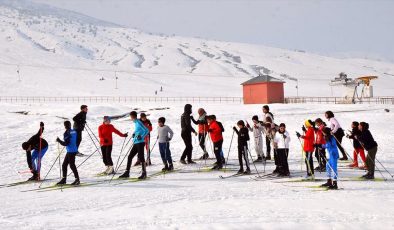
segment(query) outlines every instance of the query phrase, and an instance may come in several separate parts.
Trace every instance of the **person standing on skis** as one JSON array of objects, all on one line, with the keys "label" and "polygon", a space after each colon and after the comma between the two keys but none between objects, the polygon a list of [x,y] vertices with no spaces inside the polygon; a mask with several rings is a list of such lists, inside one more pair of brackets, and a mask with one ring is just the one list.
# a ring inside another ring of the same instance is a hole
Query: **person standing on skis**
[{"label": "person standing on skis", "polygon": [[75,130],[71,129],[71,122],[69,121],[64,121],[64,126],[66,130],[64,134],[63,135],[63,142],[58,136],[56,140],[56,141],[61,144],[61,145],[66,147],[67,152],[62,165],[62,173],[63,177],[62,178],[57,184],[58,185],[62,185],[66,184],[67,176],[67,168],[69,164],[71,166],[70,167],[73,172],[75,179],[75,181],[70,185],[79,185],[80,183],[79,175],[75,163],[75,157],[78,151],[77,142],[77,133]]},{"label": "person standing on skis", "polygon": [[173,132],[171,128],[165,124],[166,119],[164,117],[160,117],[158,120],[158,134],[157,138],[159,143],[159,148],[162,161],[163,161],[164,167],[161,171],[171,171],[175,168],[173,168],[173,163],[171,155],[170,146],[170,142],[173,137]]},{"label": "person standing on skis", "polygon": [[111,123],[111,118],[108,116],[104,116],[103,124],[99,126],[98,131],[100,142],[101,149],[104,165],[106,166],[106,170],[102,173],[105,174],[112,174],[114,173],[112,157],[111,158],[113,142],[112,133],[115,133],[121,137],[127,137],[127,133],[123,134],[114,127]]},{"label": "person standing on skis", "polygon": [[210,115],[212,116],[207,117],[207,119],[209,126],[208,132],[209,132],[211,139],[213,143],[215,158],[216,156],[216,161],[214,167],[211,169],[217,170],[222,169],[223,165],[223,160],[221,154],[222,150],[223,138],[222,133],[222,129],[216,120],[214,115]]},{"label": "person standing on skis", "polygon": [[[249,174],[251,173],[249,164],[248,153],[248,141],[250,140],[249,136],[249,132],[247,128],[245,126],[244,121],[241,120],[237,122],[237,125],[239,129],[239,132],[235,126],[233,128],[234,132],[238,135],[238,157],[240,169],[237,173],[240,174]],[[244,158],[246,167],[246,171],[244,171],[243,166],[242,158]]]},{"label": "person standing on skis", "polygon": [[192,105],[188,104],[187,103],[184,107],[184,112],[181,117],[181,136],[185,144],[185,148],[180,159],[180,163],[185,164],[187,164],[185,160],[187,156],[187,163],[189,164],[193,164],[197,163],[192,160],[192,150],[193,152],[192,138],[191,134],[193,133],[197,135],[196,131],[194,129],[191,124]]},{"label": "person standing on skis", "polygon": [[23,143],[22,145],[22,149],[26,151],[26,155],[28,166],[33,175],[27,180],[40,180],[40,174],[41,162],[43,157],[47,151],[48,149],[48,144],[46,140],[41,137],[44,130],[44,123],[40,121],[40,127],[37,133],[31,137],[28,141]]},{"label": "person standing on skis", "polygon": [[326,171],[326,157],[325,148],[323,148],[323,146],[325,143],[325,139],[323,135],[323,129],[325,128],[325,124],[320,117],[315,120],[315,156],[319,164],[315,169],[321,172],[324,171]]},{"label": "person standing on skis", "polygon": [[203,156],[200,159],[204,160],[209,158],[209,155],[206,149],[206,147],[205,143],[208,131],[209,126],[206,118],[207,114],[205,110],[203,108],[199,108],[198,110],[198,114],[199,114],[198,120],[195,120],[192,115],[191,117],[191,121],[192,120],[194,124],[198,125],[198,134],[199,144],[203,152]]},{"label": "person standing on skis", "polygon": [[[153,127],[151,122],[148,118],[147,120],[147,116],[145,113],[141,113],[140,116],[140,120],[148,130],[149,132],[147,136],[146,136],[144,141],[145,143],[145,147],[147,154],[147,158],[146,163],[147,165],[151,165],[150,154],[150,144],[151,138],[150,134],[153,129]],[[136,163],[133,165],[136,166],[140,165],[141,162],[137,159]]]},{"label": "person standing on skis", "polygon": [[257,162],[261,162],[266,159],[265,158],[263,150],[263,141],[262,136],[264,132],[264,127],[260,122],[257,115],[256,115],[252,117],[253,125],[252,127],[251,127],[248,122],[246,127],[250,130],[249,131],[253,132],[254,141],[255,149],[256,153],[258,158],[254,161]]},{"label": "person standing on skis", "polygon": [[367,158],[366,163],[368,170],[367,174],[363,175],[362,177],[369,180],[373,180],[374,178],[375,166],[375,159],[378,147],[378,145],[374,139],[370,131],[369,130],[369,124],[365,122],[360,122],[359,127],[359,129],[361,132],[356,138],[367,152]]},{"label": "person standing on skis", "polygon": [[321,185],[323,187],[328,187],[328,189],[338,189],[337,182],[338,174],[338,170],[337,166],[339,155],[337,146],[337,142],[334,137],[331,133],[332,133],[331,129],[327,127],[323,128],[323,133],[326,143],[327,144],[323,144],[323,147],[326,148],[329,154],[329,158],[326,167],[327,176],[328,178],[326,183]]},{"label": "person standing on skis", "polygon": [[[73,123],[73,128],[77,133],[77,146],[79,149],[80,144],[82,140],[82,131],[84,130],[86,123],[86,117],[88,110],[88,106],[86,105],[81,105],[80,109],[82,110],[77,114],[77,115],[73,117],[74,125]],[[83,154],[78,152],[77,155],[78,156],[83,156]]]},{"label": "person standing on skis", "polygon": [[[264,124],[267,123],[274,123],[274,117],[272,113],[271,114],[270,109],[268,105],[264,105],[262,109],[263,113],[263,120],[262,120]],[[271,160],[271,141],[270,136],[268,133],[264,133],[266,134],[266,160]]]},{"label": "person standing on skis", "polygon": [[332,133],[337,142],[337,145],[342,154],[342,158],[338,159],[341,160],[348,160],[348,158],[344,149],[341,143],[344,136],[345,135],[344,132],[339,123],[334,116],[333,112],[331,111],[326,111],[325,116],[330,123],[329,126],[332,131]]},{"label": "person standing on skis", "polygon": [[361,135],[361,131],[359,129],[359,122],[356,121],[352,122],[351,127],[352,128],[351,133],[346,135],[346,137],[353,140],[353,145],[354,149],[353,154],[353,163],[348,166],[352,168],[357,168],[358,166],[358,156],[359,154],[363,162],[363,166],[362,166],[359,168],[366,169],[367,169],[366,165],[366,161],[364,149],[360,143],[355,137]]},{"label": "person standing on skis", "polygon": [[126,170],[119,178],[128,178],[130,175],[130,170],[133,158],[137,155],[138,158],[141,163],[142,169],[142,173],[140,177],[137,178],[140,179],[146,179],[147,176],[145,160],[144,155],[144,151],[145,143],[144,141],[146,136],[148,135],[149,131],[142,123],[138,118],[137,120],[137,112],[133,111],[129,114],[131,119],[134,124],[133,142],[133,146],[129,153]]},{"label": "person standing on skis", "polygon": [[278,159],[278,172],[277,170],[278,175],[283,177],[286,176],[290,176],[289,168],[288,163],[289,146],[290,140],[290,136],[288,132],[286,130],[286,126],[283,122],[279,125],[279,129],[278,132],[276,132],[274,140],[274,146],[276,150]]},{"label": "person standing on skis", "polygon": [[314,178],[313,154],[314,150],[314,143],[315,139],[314,130],[313,126],[314,126],[313,122],[310,120],[306,120],[304,125],[302,128],[304,135],[299,134],[301,133],[296,132],[297,137],[300,139],[300,138],[304,139],[303,146],[303,150],[305,154],[305,162],[307,170],[307,173],[306,178]]}]

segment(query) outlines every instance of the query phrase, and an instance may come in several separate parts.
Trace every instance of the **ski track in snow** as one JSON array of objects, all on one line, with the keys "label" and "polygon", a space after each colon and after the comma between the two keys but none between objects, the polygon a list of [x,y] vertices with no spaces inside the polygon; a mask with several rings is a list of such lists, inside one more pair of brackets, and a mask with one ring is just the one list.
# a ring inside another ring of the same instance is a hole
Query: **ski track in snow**
[{"label": "ski track in snow", "polygon": [[[219,229],[372,229],[393,227],[394,181],[380,182],[340,181],[339,186],[345,190],[333,191],[316,191],[305,186],[321,184],[323,182],[281,183],[290,179],[255,181],[246,176],[220,180],[219,175],[230,175],[235,172],[205,172],[183,173],[201,168],[206,164],[202,161],[195,165],[180,165],[177,161],[174,166],[182,171],[152,178],[146,181],[116,185],[105,183],[92,186],[42,192],[20,192],[39,186],[35,184],[23,185],[0,189],[1,202],[0,217],[0,226],[4,229],[109,229]],[[0,169],[0,184],[18,181],[28,178],[29,174],[18,174],[17,171],[26,169],[25,155],[19,145],[36,132],[40,120],[45,122],[44,138],[49,142],[50,147],[43,160],[42,172],[46,173],[57,155],[57,147],[54,141],[56,137],[63,134],[63,120],[57,117],[73,117],[80,104],[11,104],[1,103],[3,109],[0,113],[0,123],[3,128],[0,132],[0,153],[3,157]],[[300,169],[300,145],[294,133],[300,130],[305,118],[315,118],[322,115],[327,108],[333,110],[345,130],[353,120],[363,120],[370,123],[372,133],[379,145],[377,157],[392,173],[394,169],[394,149],[392,145],[393,113],[387,113],[383,111],[384,106],[372,105],[367,109],[361,105],[270,105],[277,123],[285,122],[292,139],[289,158],[290,169],[296,178]],[[89,104],[88,124],[95,133],[103,115],[117,115],[125,113],[136,107],[148,112],[154,127],[151,140],[155,141],[157,118],[164,115],[167,119],[167,124],[176,132],[171,144],[173,160],[178,161],[184,146],[180,136],[179,118],[183,109],[183,105],[145,103],[129,105],[123,104]],[[211,104],[203,105],[193,104],[193,111],[202,106],[210,113],[216,114],[225,127],[223,151],[227,155],[232,132],[231,127],[240,119],[249,119],[255,114],[261,115],[261,105],[225,105]],[[79,169],[82,183],[106,178],[93,176],[104,169],[100,155],[96,154]],[[153,166],[147,168],[148,175],[161,170],[162,166],[157,147],[152,152]],[[111,122],[122,132],[132,132],[131,122],[126,118]],[[95,149],[86,132],[79,151],[89,154]],[[363,175],[363,171],[339,168],[339,174],[341,178],[353,177]],[[235,139],[230,152],[230,164],[227,168],[238,169]],[[113,159],[116,163],[123,139],[114,135]],[[198,146],[197,139],[193,136],[194,158],[198,158],[202,153]],[[57,179],[60,175],[57,163],[47,178]],[[345,137],[343,143],[348,153],[352,148],[351,143]],[[140,167],[132,167],[131,177],[139,176]],[[274,167],[273,161],[266,165],[266,172],[271,172]],[[325,173],[316,172],[317,178],[325,178]],[[9,112],[30,111],[28,115]],[[264,166],[257,163],[258,170],[262,173]],[[155,110],[164,106],[169,106],[169,110]],[[212,156],[212,148],[208,142],[208,151]],[[85,158],[77,158],[78,165]],[[72,182],[74,176],[70,176],[67,182]],[[381,177],[380,173],[376,171],[375,177]],[[208,159],[207,166],[214,162]],[[352,113],[340,111],[357,111]],[[251,150],[254,157],[252,141]],[[47,185],[55,182],[43,183]]]}]

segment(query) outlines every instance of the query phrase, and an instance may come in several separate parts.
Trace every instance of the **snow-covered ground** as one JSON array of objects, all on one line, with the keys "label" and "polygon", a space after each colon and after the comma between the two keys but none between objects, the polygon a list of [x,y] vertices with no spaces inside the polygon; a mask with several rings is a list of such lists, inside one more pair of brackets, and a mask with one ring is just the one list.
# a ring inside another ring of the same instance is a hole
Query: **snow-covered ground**
[{"label": "snow-covered ground", "polygon": [[[181,170],[171,174],[152,178],[147,181],[117,185],[104,183],[91,186],[43,192],[22,192],[30,189],[37,188],[38,184],[23,185],[0,189],[0,226],[4,229],[215,229],[387,229],[393,228],[394,184],[389,174],[383,175],[391,180],[383,182],[344,181],[350,178],[363,175],[363,170],[339,169],[340,181],[338,186],[344,190],[332,191],[316,191],[305,186],[317,185],[323,182],[296,183],[284,182],[290,179],[255,181],[246,176],[221,180],[219,175],[229,175],[235,172],[197,172],[198,168],[206,166],[204,161],[196,165],[183,166],[177,162],[174,167]],[[42,170],[45,174],[58,154],[55,138],[63,133],[62,117],[71,118],[78,110],[79,104],[58,105],[54,104],[1,104],[0,119],[1,130],[0,135],[0,154],[2,158],[0,170],[0,184],[24,180],[30,174],[17,174],[27,168],[25,155],[20,145],[37,131],[39,121],[45,121],[44,138],[49,141],[50,147],[43,161]],[[392,144],[393,112],[385,112],[384,107],[393,111],[394,107],[351,105],[271,105],[277,123],[286,122],[292,139],[289,159],[291,171],[296,180],[305,173],[300,173],[301,165],[301,154],[300,145],[294,134],[302,125],[305,119],[323,117],[325,110],[332,110],[342,125],[347,129],[353,120],[369,122],[372,133],[379,145],[378,158],[390,172],[394,172],[394,149]],[[175,130],[175,136],[171,145],[174,160],[178,161],[183,149],[183,143],[180,137],[179,117],[183,110],[183,105],[175,104],[152,104],[146,103],[138,105],[110,104],[89,105],[88,124],[95,132],[101,121],[103,115],[115,115],[125,113],[135,109],[146,111],[155,126],[157,118],[164,115],[167,119],[167,124]],[[230,150],[231,128],[239,119],[250,120],[254,114],[261,116],[261,105],[225,105],[211,104],[203,105],[193,104],[193,111],[203,106],[209,114],[215,114],[225,127],[224,153],[230,152],[230,169],[238,169],[235,145]],[[96,154],[79,169],[82,182],[101,181],[109,178],[94,176],[104,169],[100,156]],[[152,152],[153,166],[148,167],[148,174],[158,172],[162,167],[157,147]],[[96,149],[85,132],[80,151],[88,154]],[[119,130],[132,132],[131,122],[127,119],[112,121]],[[115,135],[113,155],[114,160],[118,158],[123,139]],[[59,179],[59,167],[56,163],[48,178],[54,179],[43,185],[50,185]],[[202,156],[195,137],[193,141],[195,158]],[[344,138],[343,143],[347,151],[351,153],[352,147],[350,141]],[[140,167],[132,167],[132,177],[139,175]],[[273,171],[273,162],[269,162],[266,167],[266,172]],[[257,168],[261,174],[264,169],[263,164],[257,164]],[[28,115],[12,113],[17,111],[30,111]],[[325,174],[316,172],[317,178],[325,179]],[[77,163],[81,163],[85,158],[77,158]],[[163,111],[156,108],[170,107]],[[376,177],[381,178],[381,174],[376,172]],[[156,128],[151,136],[156,136]],[[208,166],[214,161],[207,161]]]}]

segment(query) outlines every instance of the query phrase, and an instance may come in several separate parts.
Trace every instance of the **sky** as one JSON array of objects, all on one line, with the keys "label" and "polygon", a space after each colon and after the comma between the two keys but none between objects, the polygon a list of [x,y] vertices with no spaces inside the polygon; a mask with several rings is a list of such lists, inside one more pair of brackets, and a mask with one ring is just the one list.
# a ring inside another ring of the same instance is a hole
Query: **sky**
[{"label": "sky", "polygon": [[394,62],[394,1],[388,0],[333,0],[329,1],[313,0],[32,0],[35,2],[39,2],[85,14],[93,17],[125,26],[140,29],[147,32],[159,33],[191,37],[198,37],[215,40],[257,44],[293,50],[298,50],[339,57],[356,57],[377,59]]}]

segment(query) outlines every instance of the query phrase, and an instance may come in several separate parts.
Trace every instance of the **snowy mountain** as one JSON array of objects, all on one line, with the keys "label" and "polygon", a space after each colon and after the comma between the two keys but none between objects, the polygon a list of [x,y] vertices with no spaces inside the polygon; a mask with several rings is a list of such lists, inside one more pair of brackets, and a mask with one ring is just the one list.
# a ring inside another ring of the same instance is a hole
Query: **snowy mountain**
[{"label": "snowy mountain", "polygon": [[[329,96],[333,93],[327,83],[340,72],[345,72],[351,77],[372,74],[380,77],[375,86],[375,95],[390,95],[394,78],[394,64],[361,59],[339,59],[311,54],[300,51],[292,51],[262,46],[164,35],[149,34],[135,29],[126,28],[72,12],[26,1],[18,1],[0,0],[0,49],[2,54],[0,58],[0,83],[5,86],[0,91],[0,95],[53,95],[56,91],[56,95],[152,95],[154,91],[162,86],[167,90],[160,96],[241,96],[240,83],[259,74],[270,74],[286,81],[285,92],[288,97],[296,94],[296,79],[299,83],[299,95],[310,96],[316,95]],[[115,91],[115,70],[119,81],[120,88]],[[213,92],[205,90],[207,83],[217,89]],[[18,70],[22,81],[18,81]],[[37,86],[42,86],[38,93]],[[102,77],[106,81],[98,81]]]}]

